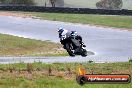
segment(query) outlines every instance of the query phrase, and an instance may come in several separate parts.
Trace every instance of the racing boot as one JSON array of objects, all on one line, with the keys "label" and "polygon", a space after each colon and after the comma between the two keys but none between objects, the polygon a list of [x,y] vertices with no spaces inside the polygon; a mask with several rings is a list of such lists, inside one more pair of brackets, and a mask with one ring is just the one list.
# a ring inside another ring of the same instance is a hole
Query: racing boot
[{"label": "racing boot", "polygon": [[86,46],[82,41],[81,43],[82,47],[86,47]]}]

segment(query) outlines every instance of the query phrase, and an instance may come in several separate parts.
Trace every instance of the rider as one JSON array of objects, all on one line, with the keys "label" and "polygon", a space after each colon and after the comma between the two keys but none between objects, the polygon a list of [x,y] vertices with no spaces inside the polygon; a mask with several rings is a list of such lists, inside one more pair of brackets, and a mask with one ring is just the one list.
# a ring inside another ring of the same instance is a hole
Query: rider
[{"label": "rider", "polygon": [[[69,31],[65,29],[60,27],[59,29],[58,27],[59,39],[60,37],[60,42],[65,39],[69,37],[73,38],[72,35],[73,37],[74,35],[74,39],[79,40],[80,44],[84,47],[86,47],[82,41],[82,37],[79,35],[78,35],[76,31]],[[80,46],[77,45],[75,41],[75,44],[77,48],[75,51],[75,52],[79,50],[77,49],[80,49]]]}]

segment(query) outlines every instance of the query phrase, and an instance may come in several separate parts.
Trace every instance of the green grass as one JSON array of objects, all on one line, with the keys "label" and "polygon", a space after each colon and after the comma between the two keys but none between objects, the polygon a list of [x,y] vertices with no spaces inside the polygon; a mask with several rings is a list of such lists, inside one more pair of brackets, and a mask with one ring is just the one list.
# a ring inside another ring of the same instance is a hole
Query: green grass
[{"label": "green grass", "polygon": [[65,80],[60,78],[50,77],[45,77],[41,78],[41,77],[39,78],[34,80],[30,80],[22,78],[17,79],[13,78],[9,78],[5,80],[5,79],[0,80],[0,84],[1,82],[0,87],[3,88],[12,88],[10,87],[15,88],[131,88],[132,86],[132,84],[89,84],[82,86],[78,85],[75,80]]},{"label": "green grass", "polygon": [[67,55],[67,53],[63,50],[58,50],[63,47],[60,44],[51,42],[49,41],[43,41],[31,39],[28,39],[14,36],[2,34],[0,34],[0,56],[56,56],[63,55]]},{"label": "green grass", "polygon": [[[79,63],[66,63],[68,64],[58,63],[49,64],[39,63],[35,63],[31,64],[32,72],[33,73],[28,73],[27,68],[30,68],[26,66],[28,65],[27,64],[21,63],[19,64],[8,64],[4,65],[0,64],[0,88],[81,88],[79,87],[84,88],[130,88],[132,87],[132,83],[128,84],[88,84],[81,86],[78,84],[77,84],[75,79],[76,74],[74,73],[79,65]],[[112,74],[112,73],[119,74],[128,74],[132,75],[132,63],[130,62],[126,62],[124,63],[87,63],[82,63],[83,66],[87,69],[87,73],[91,74],[90,73],[91,69],[97,73]],[[51,67],[52,71],[52,76],[48,76],[47,72],[49,67]],[[67,68],[70,68],[72,73],[72,75],[65,75],[67,71]],[[62,75],[58,73],[63,73],[64,75],[60,76]],[[10,70],[12,67],[12,72],[10,72]]]},{"label": "green grass", "polygon": [[113,27],[121,28],[125,28],[132,29],[132,24],[131,26],[132,20],[132,16],[121,16],[117,15],[119,16],[102,15],[85,14],[72,14],[56,13],[50,13],[34,12],[19,12],[22,13],[29,14],[35,16],[40,17],[40,19],[49,20],[57,21],[70,22],[75,23],[90,24],[99,25]]},{"label": "green grass", "polygon": [[[109,74],[117,72],[118,73],[130,73],[132,76],[132,67],[131,69],[132,65],[132,62],[124,62],[120,63],[122,62],[116,63],[93,63],[85,62],[87,63],[83,63],[83,66],[86,68],[87,72],[87,73],[91,73],[91,70],[94,70],[94,73],[100,74],[99,73]],[[40,62],[38,63],[32,63],[33,69],[36,70],[37,68],[42,69],[48,69],[49,65],[52,69],[60,69],[60,72],[63,67],[64,69],[63,68],[64,72],[67,68],[68,67],[72,69],[74,71],[76,71],[76,68],[81,64],[79,63],[61,63],[45,64]],[[0,64],[0,71],[1,69],[5,70],[9,70],[11,68],[19,70],[18,69],[24,70],[27,69],[27,64],[23,63],[19,63],[17,64],[4,64],[6,65]]]}]

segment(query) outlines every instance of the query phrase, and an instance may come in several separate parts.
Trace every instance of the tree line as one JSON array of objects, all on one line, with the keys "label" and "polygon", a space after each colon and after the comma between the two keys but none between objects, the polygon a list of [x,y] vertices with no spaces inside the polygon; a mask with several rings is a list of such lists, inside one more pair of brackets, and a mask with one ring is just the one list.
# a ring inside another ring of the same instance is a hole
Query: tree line
[{"label": "tree line", "polygon": [[[110,10],[121,9],[123,5],[123,1],[121,0],[100,0],[100,1],[96,3],[96,7],[99,9],[109,9]],[[6,4],[19,5],[35,5],[34,0],[0,0],[1,5],[2,4]],[[64,6],[64,1],[66,0],[49,0],[49,2],[51,5],[51,7],[55,7],[60,6],[60,7]]]}]

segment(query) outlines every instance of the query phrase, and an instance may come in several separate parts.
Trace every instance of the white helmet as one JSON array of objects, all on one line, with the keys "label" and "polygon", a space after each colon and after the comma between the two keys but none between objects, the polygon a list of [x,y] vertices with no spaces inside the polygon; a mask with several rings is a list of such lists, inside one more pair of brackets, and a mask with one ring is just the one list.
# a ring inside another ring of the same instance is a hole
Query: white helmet
[{"label": "white helmet", "polygon": [[69,31],[61,27],[59,28],[58,29],[58,33],[64,35]]},{"label": "white helmet", "polygon": [[58,29],[58,33],[60,34],[65,30],[61,27],[59,28]]}]

